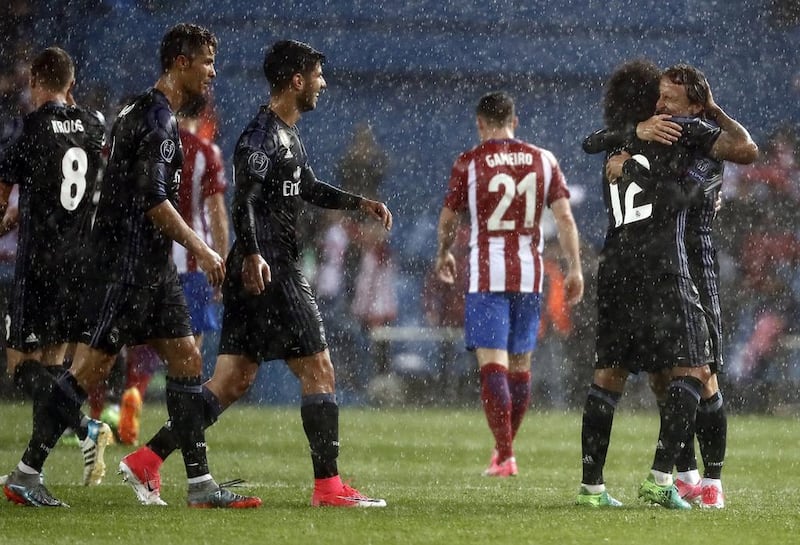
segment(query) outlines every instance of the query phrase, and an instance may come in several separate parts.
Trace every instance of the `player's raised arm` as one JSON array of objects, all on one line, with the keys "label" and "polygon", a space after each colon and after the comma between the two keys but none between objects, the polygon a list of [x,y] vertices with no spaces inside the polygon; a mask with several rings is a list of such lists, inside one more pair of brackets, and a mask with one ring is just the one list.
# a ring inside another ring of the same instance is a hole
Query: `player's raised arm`
[{"label": "player's raised arm", "polygon": [[725,160],[741,164],[750,164],[758,158],[758,148],[745,127],[725,113],[715,102],[710,87],[707,100],[704,110],[706,117],[711,120],[716,122],[722,130],[722,132],[709,153],[714,159]]}]

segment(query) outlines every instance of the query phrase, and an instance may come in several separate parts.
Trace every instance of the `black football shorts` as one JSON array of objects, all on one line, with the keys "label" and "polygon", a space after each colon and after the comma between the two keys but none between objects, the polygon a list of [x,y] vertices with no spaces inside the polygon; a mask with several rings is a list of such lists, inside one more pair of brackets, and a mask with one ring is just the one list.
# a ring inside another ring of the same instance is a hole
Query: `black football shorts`
[{"label": "black football shorts", "polygon": [[623,367],[633,373],[642,371],[653,372],[674,367],[694,367],[713,363],[713,353],[706,316],[700,304],[696,288],[690,279],[674,275],[647,276],[608,268],[601,263],[598,272],[598,318],[595,368]]},{"label": "black football shorts", "polygon": [[257,363],[265,361],[304,357],[319,353],[327,348],[323,324],[315,298],[310,286],[300,271],[295,270],[276,278],[266,286],[265,291],[258,295],[248,294],[241,285],[239,276],[233,275],[227,280],[223,293],[224,309],[219,354],[245,356]]},{"label": "black football shorts", "polygon": [[84,329],[81,336],[81,342],[114,355],[125,345],[137,345],[153,339],[174,339],[192,336],[191,322],[187,305],[177,274],[172,274],[159,284],[144,287],[117,283],[101,284],[88,287],[85,293],[82,309],[82,320]]}]

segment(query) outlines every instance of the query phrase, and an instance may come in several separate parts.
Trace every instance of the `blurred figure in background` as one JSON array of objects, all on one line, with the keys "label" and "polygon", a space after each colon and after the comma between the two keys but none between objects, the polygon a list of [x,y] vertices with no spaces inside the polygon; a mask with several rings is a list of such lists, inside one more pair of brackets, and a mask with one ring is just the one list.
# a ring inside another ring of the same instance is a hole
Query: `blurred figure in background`
[{"label": "blurred figure in background", "polygon": [[792,381],[799,379],[797,365],[792,362],[794,352],[784,347],[784,339],[798,331],[794,325],[800,315],[800,275],[797,271],[800,264],[800,220],[796,212],[800,202],[800,167],[797,160],[797,136],[789,127],[781,126],[770,135],[761,158],[756,164],[736,170],[728,200],[720,211],[720,220],[729,226],[733,235],[726,244],[733,264],[729,273],[735,276],[731,283],[737,290],[736,300],[737,326],[732,333],[733,354],[731,368],[733,383],[748,408],[770,410],[791,387]]},{"label": "blurred figure in background", "polygon": [[[465,295],[469,270],[469,252],[470,226],[466,221],[459,221],[451,251],[457,265],[452,283],[442,281],[439,277],[435,265],[431,267],[423,282],[422,300],[425,324],[435,328],[446,328],[464,330]],[[464,349],[463,340],[444,335],[439,344],[438,361],[435,379],[439,401],[473,401],[475,397],[474,384],[476,375],[472,358]]]},{"label": "blurred figure in background", "polygon": [[351,143],[338,163],[338,175],[342,189],[357,194],[373,199],[378,197],[381,185],[386,175],[389,165],[388,154],[379,146],[368,123],[363,122],[356,125]]},{"label": "blurred figure in background", "polygon": [[571,313],[571,308],[566,299],[565,275],[562,271],[557,250],[557,242],[552,240],[545,242],[542,258],[544,281],[542,312],[538,334],[536,354],[536,372],[532,374],[531,398],[542,406],[551,406],[557,408],[564,408],[566,403],[566,380],[569,375],[568,369],[564,367],[569,365],[566,349],[566,341],[570,338],[573,328]]},{"label": "blurred figure in background", "polygon": [[369,342],[358,320],[353,313],[351,307],[354,292],[355,276],[359,266],[361,228],[361,222],[337,210],[323,210],[320,215],[320,222],[323,226],[317,233],[315,243],[318,262],[315,279],[317,301],[326,330],[332,360],[337,362],[337,384],[343,395],[354,394],[359,395],[365,391],[370,372]]},{"label": "blurred figure in background", "polygon": [[[396,290],[397,280],[396,270],[388,240],[388,233],[378,225],[363,224],[360,229],[362,250],[356,278],[354,284],[354,295],[351,307],[352,314],[360,324],[363,332],[368,337],[375,328],[391,325],[397,317],[398,305]],[[390,370],[390,357],[388,340],[371,343],[371,353],[377,376],[386,375]]]}]

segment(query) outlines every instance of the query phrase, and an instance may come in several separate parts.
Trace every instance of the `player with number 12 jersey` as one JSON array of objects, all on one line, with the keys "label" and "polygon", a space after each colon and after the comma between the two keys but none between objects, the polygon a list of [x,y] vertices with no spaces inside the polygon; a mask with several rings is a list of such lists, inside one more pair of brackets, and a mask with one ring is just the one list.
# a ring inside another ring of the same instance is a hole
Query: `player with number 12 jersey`
[{"label": "player with number 12 jersey", "polygon": [[72,306],[61,304],[67,299],[76,298],[78,267],[81,262],[78,254],[85,245],[91,227],[92,201],[97,181],[103,165],[103,148],[105,144],[105,128],[101,114],[81,107],[55,102],[48,102],[24,117],[20,127],[0,156],[0,182],[19,185],[19,230],[14,292],[11,304],[9,346],[19,350],[27,351],[65,341],[65,329],[74,318],[71,312]]},{"label": "player with number 12 jersey", "polygon": [[543,240],[540,221],[544,206],[570,196],[563,174],[553,153],[518,139],[487,140],[459,156],[453,166],[445,206],[456,212],[469,210],[471,221],[468,292],[507,292],[540,293],[542,288],[542,258]]}]

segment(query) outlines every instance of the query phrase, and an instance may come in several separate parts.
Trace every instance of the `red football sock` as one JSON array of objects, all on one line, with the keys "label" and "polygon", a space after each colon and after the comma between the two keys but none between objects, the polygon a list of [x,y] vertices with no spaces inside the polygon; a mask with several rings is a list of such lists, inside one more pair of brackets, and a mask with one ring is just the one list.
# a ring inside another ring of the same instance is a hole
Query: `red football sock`
[{"label": "red football sock", "polygon": [[144,346],[136,346],[128,349],[126,357],[127,369],[126,384],[125,389],[136,387],[139,391],[143,400],[151,378],[160,365],[160,361],[156,352],[148,347]]},{"label": "red football sock", "polygon": [[512,439],[516,436],[529,406],[531,395],[531,374],[529,370],[522,372],[509,372],[508,379],[511,401],[511,417]]},{"label": "red football sock", "polygon": [[480,367],[481,399],[489,427],[495,439],[495,445],[498,452],[498,461],[502,462],[513,455],[511,419],[511,398],[509,389],[507,368],[497,363],[491,363]]},{"label": "red football sock", "polygon": [[94,387],[89,391],[88,402],[90,409],[90,417],[94,419],[99,419],[105,405],[107,389],[105,383],[101,382]]}]

